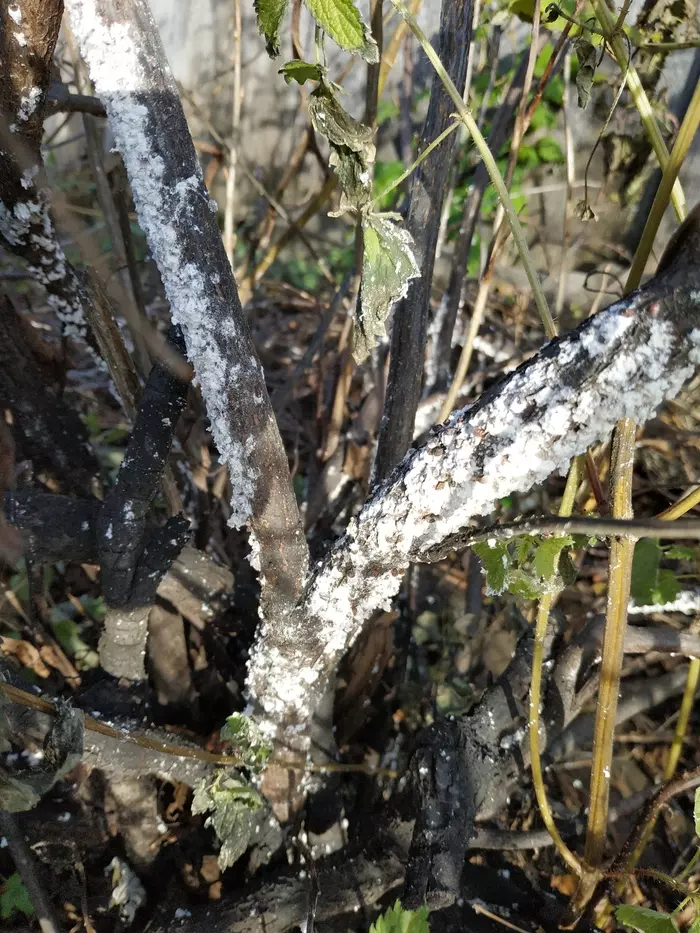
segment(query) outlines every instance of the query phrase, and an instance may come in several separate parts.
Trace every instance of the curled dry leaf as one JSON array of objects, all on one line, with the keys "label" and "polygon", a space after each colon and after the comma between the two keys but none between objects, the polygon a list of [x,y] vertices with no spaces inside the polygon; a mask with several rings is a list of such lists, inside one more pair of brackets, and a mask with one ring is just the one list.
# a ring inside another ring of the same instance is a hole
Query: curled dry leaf
[{"label": "curled dry leaf", "polygon": [[393,303],[406,295],[410,280],[419,277],[420,273],[414,253],[413,239],[407,231],[394,222],[396,215],[367,213],[363,219],[364,251],[361,288],[361,298],[359,302],[353,341],[353,355],[357,363],[361,363],[368,356],[378,339],[386,335],[385,322]]}]

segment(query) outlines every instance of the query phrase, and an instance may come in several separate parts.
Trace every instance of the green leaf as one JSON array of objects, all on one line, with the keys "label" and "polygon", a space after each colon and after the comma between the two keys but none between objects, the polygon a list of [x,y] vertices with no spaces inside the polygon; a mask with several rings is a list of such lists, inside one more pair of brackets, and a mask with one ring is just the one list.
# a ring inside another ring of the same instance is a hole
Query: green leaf
[{"label": "green leaf", "polygon": [[637,605],[648,605],[654,602],[654,589],[656,588],[661,557],[661,550],[658,540],[649,538],[642,538],[635,546],[631,578],[631,595]]},{"label": "green leaf", "polygon": [[561,554],[564,549],[573,545],[575,540],[569,535],[547,538],[542,541],[535,551],[533,558],[533,569],[545,580],[549,580],[559,572],[559,565]]},{"label": "green leaf", "polygon": [[266,40],[266,48],[270,57],[276,57],[280,51],[280,33],[281,25],[287,10],[289,0],[255,0],[254,4],[257,17],[259,30]]},{"label": "green leaf", "polygon": [[618,922],[642,933],[678,933],[678,928],[671,916],[651,909],[630,905],[622,905],[617,907],[615,912]]},{"label": "green leaf", "polygon": [[543,94],[543,100],[558,107],[562,107],[564,84],[563,80],[560,75],[556,75],[549,80]]},{"label": "green leaf", "polygon": [[508,12],[516,16],[525,22],[532,23],[533,21],[535,4],[535,0],[512,0],[508,5]]},{"label": "green leaf", "polygon": [[359,53],[368,63],[379,63],[379,49],[367,26],[362,20],[358,10],[352,0],[305,0],[308,9],[317,23],[339,46],[347,51]]},{"label": "green leaf", "polygon": [[522,144],[519,149],[517,155],[517,163],[528,168],[535,168],[541,161],[536,147],[528,144]]},{"label": "green leaf", "polygon": [[540,583],[524,571],[520,569],[515,569],[510,575],[507,587],[508,591],[525,599],[530,600],[538,599],[546,592],[548,588]]},{"label": "green leaf", "polygon": [[658,571],[657,584],[652,594],[654,603],[664,604],[674,602],[678,597],[680,593],[681,587],[674,571],[667,569],[662,569]]},{"label": "green leaf", "polygon": [[557,141],[550,137],[544,137],[537,141],[536,148],[537,154],[542,162],[547,163],[561,163],[565,161],[563,150]]},{"label": "green leaf", "polygon": [[515,561],[517,565],[521,566],[527,561],[531,548],[538,544],[538,540],[532,535],[522,535],[515,538],[514,542],[516,546],[515,555]]},{"label": "green leaf", "polygon": [[235,774],[220,772],[211,784],[202,781],[195,787],[192,805],[192,814],[211,813],[204,825],[213,827],[221,844],[218,863],[222,871],[234,864],[245,852],[254,834],[255,824],[255,813],[263,808],[262,799],[253,787]]},{"label": "green leaf", "polygon": [[326,70],[320,65],[307,62],[300,60],[287,61],[277,73],[282,74],[287,84],[294,80],[302,86],[307,80],[316,81],[322,81]]},{"label": "green leaf", "polygon": [[428,921],[429,911],[428,906],[423,906],[414,911],[404,909],[398,899],[394,905],[384,912],[370,927],[370,933],[430,933],[430,925]]},{"label": "green leaf", "polygon": [[250,718],[240,713],[233,713],[227,719],[220,732],[221,740],[231,741],[235,747],[237,753],[248,768],[259,770],[265,765],[272,751],[271,747],[266,744],[260,730]]},{"label": "green leaf", "polygon": [[665,557],[669,559],[673,559],[691,561],[696,561],[698,554],[698,549],[695,547],[691,547],[676,545],[671,545],[662,548]]},{"label": "green leaf", "polygon": [[[373,194],[375,197],[383,191],[398,178],[400,177],[404,170],[404,164],[399,160],[393,160],[389,161],[377,161],[375,165],[373,188]],[[399,188],[393,190],[386,196],[377,201],[376,204],[380,211],[384,211],[389,210],[399,195]]]},{"label": "green leaf", "polygon": [[353,356],[358,364],[366,359],[379,338],[386,335],[385,321],[394,302],[406,295],[410,280],[421,276],[413,251],[414,245],[412,238],[408,232],[393,222],[393,215],[369,213],[363,217],[362,227],[364,242],[364,250],[360,296],[358,300],[353,341]]},{"label": "green leaf", "polygon": [[54,608],[51,613],[50,619],[52,627],[57,639],[65,651],[75,658],[78,667],[83,670],[92,669],[99,666],[99,655],[82,639],[80,627],[74,620],[64,616],[60,609]]},{"label": "green leaf", "polygon": [[378,127],[389,121],[398,117],[400,113],[400,108],[397,102],[391,99],[383,99],[378,102],[377,109],[377,115],[376,120]]},{"label": "green leaf", "polygon": [[491,595],[498,595],[504,592],[508,586],[509,576],[512,565],[512,558],[505,542],[495,542],[492,547],[486,542],[478,542],[471,547],[481,560],[486,578],[487,592]]},{"label": "green leaf", "polygon": [[35,911],[26,889],[18,873],[14,872],[0,888],[0,918],[9,920],[15,912],[22,913],[29,917],[34,915]]}]

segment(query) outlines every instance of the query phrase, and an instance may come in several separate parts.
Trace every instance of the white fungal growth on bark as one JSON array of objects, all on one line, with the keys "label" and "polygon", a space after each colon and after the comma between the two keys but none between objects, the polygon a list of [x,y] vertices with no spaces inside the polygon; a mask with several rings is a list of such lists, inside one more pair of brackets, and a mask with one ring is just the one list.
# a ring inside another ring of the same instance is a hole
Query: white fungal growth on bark
[{"label": "white fungal growth on bark", "polygon": [[[17,202],[10,208],[0,200],[0,233],[10,245],[17,247],[27,247],[30,254],[39,255],[38,261],[30,262],[28,268],[35,280],[49,289],[55,282],[67,282],[68,273],[66,258],[54,227],[49,208],[49,192],[42,188],[31,198]],[[47,300],[56,313],[65,336],[85,337],[86,325],[82,306],[77,291],[73,296],[67,287],[65,298],[49,291]],[[22,176],[22,185],[27,191],[33,186],[33,179],[39,169],[35,166],[26,169]]]},{"label": "white fungal growth on bark", "polygon": [[489,514],[504,495],[528,490],[557,471],[564,472],[573,457],[610,432],[621,417],[644,423],[663,400],[675,396],[700,360],[700,328],[683,339],[669,322],[644,314],[648,332],[644,342],[624,338],[637,324],[635,303],[616,303],[593,318],[585,329],[542,352],[532,364],[515,372],[504,385],[471,409],[456,413],[420,449],[410,452],[392,477],[376,491],[313,578],[299,617],[290,621],[281,650],[270,650],[263,629],[249,663],[249,688],[271,733],[278,722],[307,722],[318,699],[304,687],[334,668],[374,610],[388,608],[410,559],[469,525],[472,518]]},{"label": "white fungal growth on bark", "polygon": [[17,113],[17,118],[20,122],[24,122],[28,121],[30,116],[34,113],[43,95],[41,88],[34,86],[28,89],[27,93],[21,96],[19,109]]},{"label": "white fungal growth on bark", "polygon": [[[186,178],[172,178],[156,148],[149,108],[144,102],[149,96],[163,93],[150,82],[132,32],[136,27],[130,23],[107,23],[97,10],[95,0],[69,0],[67,5],[72,26],[99,96],[105,105],[118,148],[124,158],[140,222],[159,270],[174,322],[182,326],[189,355],[201,386],[217,447],[228,468],[233,495],[230,524],[238,528],[250,520],[255,476],[246,448],[233,434],[229,426],[232,396],[245,390],[247,373],[224,356],[220,348],[223,337],[229,343],[244,338],[232,316],[223,321],[211,321],[211,291],[218,286],[204,275],[199,265],[185,255],[183,240],[176,226],[188,220],[196,199],[203,199],[211,207],[199,165],[194,174]],[[194,219],[187,236],[196,235],[199,230]]]}]

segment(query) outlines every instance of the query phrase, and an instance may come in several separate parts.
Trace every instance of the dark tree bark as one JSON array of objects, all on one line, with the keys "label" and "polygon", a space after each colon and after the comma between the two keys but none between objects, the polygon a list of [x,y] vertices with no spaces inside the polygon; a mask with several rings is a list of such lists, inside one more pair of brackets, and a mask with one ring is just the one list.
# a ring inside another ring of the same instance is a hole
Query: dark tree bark
[{"label": "dark tree bark", "polygon": [[26,261],[33,277],[46,288],[49,302],[61,323],[65,336],[87,336],[84,309],[85,298],[75,272],[67,262],[55,230],[50,209],[50,193],[44,172],[40,148],[53,55],[62,20],[63,0],[0,0],[0,188],[0,243]]},{"label": "dark tree bark", "polygon": [[[414,239],[421,277],[410,282],[407,296],[397,305],[393,317],[388,384],[380,427],[373,476],[375,483],[384,480],[405,454],[411,443],[416,412],[420,398],[435,253],[450,169],[455,155],[457,136],[453,133],[421,165],[412,176],[406,228]],[[441,16],[438,52],[447,72],[458,89],[464,88],[471,37],[473,9],[471,0],[443,0]],[[449,126],[453,118],[454,105],[436,76],[433,81],[428,111],[419,144],[420,152]]]},{"label": "dark tree bark", "polygon": [[[458,313],[465,301],[464,289],[470,252],[484,194],[491,180],[483,162],[479,161],[475,169],[464,205],[461,224],[452,257],[449,281],[430,329],[431,337],[426,365],[429,382],[425,391],[445,389],[451,375],[452,337]],[[510,130],[521,98],[527,66],[527,55],[522,61],[494,118],[488,140],[489,149],[494,153],[498,153],[505,141]]]},{"label": "dark tree bark", "polygon": [[289,475],[288,464],[251,337],[174,81],[146,0],[71,0],[67,5],[75,35],[123,156],[140,221],[161,275],[174,320],[182,327],[189,355],[202,388],[214,438],[228,470],[233,490],[231,523],[238,527],[249,523],[254,535],[254,548],[260,564],[263,612],[271,625],[284,617],[300,595],[307,570],[308,552]]},{"label": "dark tree bark", "polygon": [[27,326],[8,299],[0,296],[0,407],[9,409],[13,416],[12,432],[21,457],[30,458],[37,469],[45,469],[56,477],[64,491],[90,496],[93,481],[99,476],[99,465],[89,444],[87,430],[78,416],[46,382],[46,369],[34,355],[27,333]]}]

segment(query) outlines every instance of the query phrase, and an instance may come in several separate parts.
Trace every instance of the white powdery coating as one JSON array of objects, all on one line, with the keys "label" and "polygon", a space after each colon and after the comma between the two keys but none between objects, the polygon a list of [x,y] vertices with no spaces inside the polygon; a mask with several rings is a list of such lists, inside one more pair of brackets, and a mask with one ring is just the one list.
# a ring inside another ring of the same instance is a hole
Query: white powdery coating
[{"label": "white powdery coating", "polygon": [[[229,428],[231,392],[245,391],[245,386],[236,382],[237,371],[221,354],[212,335],[209,310],[212,284],[195,263],[184,261],[182,245],[172,219],[188,215],[192,198],[208,197],[199,165],[194,175],[171,186],[164,181],[165,163],[153,147],[148,123],[149,111],[136,97],[148,92],[150,86],[128,24],[104,22],[95,9],[94,0],[71,0],[67,3],[72,26],[99,96],[105,105],[117,146],[124,158],[140,222],[159,270],[174,321],[182,327],[189,355],[201,385],[216,445],[228,468],[232,492],[230,525],[243,526],[251,517],[255,475],[250,465],[248,448],[234,437]],[[232,317],[220,324],[222,336],[234,340],[243,339]]]},{"label": "white powdery coating", "polygon": [[[491,513],[501,497],[528,490],[557,471],[565,472],[572,458],[611,431],[621,417],[644,423],[664,399],[675,396],[700,360],[700,329],[691,332],[690,364],[680,369],[671,357],[678,351],[674,327],[662,320],[649,320],[650,335],[645,346],[620,347],[614,354],[609,350],[635,323],[634,308],[614,305],[598,314],[579,338],[560,344],[557,356],[542,357],[533,365],[514,374],[505,388],[464,422],[459,412],[421,448],[409,454],[399,480],[381,490],[364,506],[313,582],[305,607],[305,619],[313,619],[318,658],[310,662],[308,651],[268,652],[264,637],[257,641],[249,666],[249,689],[272,724],[281,718],[304,723],[312,713],[312,700],[300,690],[300,681],[309,676],[307,666],[312,662],[314,671],[332,668],[358,635],[365,620],[377,609],[389,607],[412,555],[441,542],[469,525],[472,518]],[[562,383],[561,375],[576,360],[583,362],[590,373],[598,363],[601,370],[579,390]],[[286,643],[295,644],[292,631]]]},{"label": "white powdery coating", "polygon": [[[48,289],[58,282],[68,283],[68,271],[65,255],[54,228],[49,209],[49,190],[41,189],[35,198],[17,202],[11,210],[0,200],[0,233],[10,245],[18,247],[24,246],[41,251],[39,263],[29,264],[28,269],[36,280]],[[85,337],[86,325],[82,306],[76,293],[73,297],[67,292],[68,298],[50,293],[47,299],[61,323],[63,336]],[[33,185],[33,178],[39,170],[38,165],[25,170],[22,177],[22,186],[28,189]]]},{"label": "white powdery coating", "polygon": [[34,113],[43,95],[41,88],[34,86],[28,89],[27,94],[22,96],[20,100],[20,106],[16,116],[20,122],[24,122],[28,121],[30,116]]},{"label": "white powdery coating", "polygon": [[682,591],[675,600],[661,604],[638,605],[633,602],[630,605],[628,611],[630,615],[650,615],[656,613],[665,613],[672,612],[693,615],[697,613],[700,609],[700,590],[690,590],[688,591]]},{"label": "white powdery coating", "polygon": [[18,7],[14,7],[10,6],[8,9],[8,14],[15,24],[20,25],[22,20],[22,10]]}]

